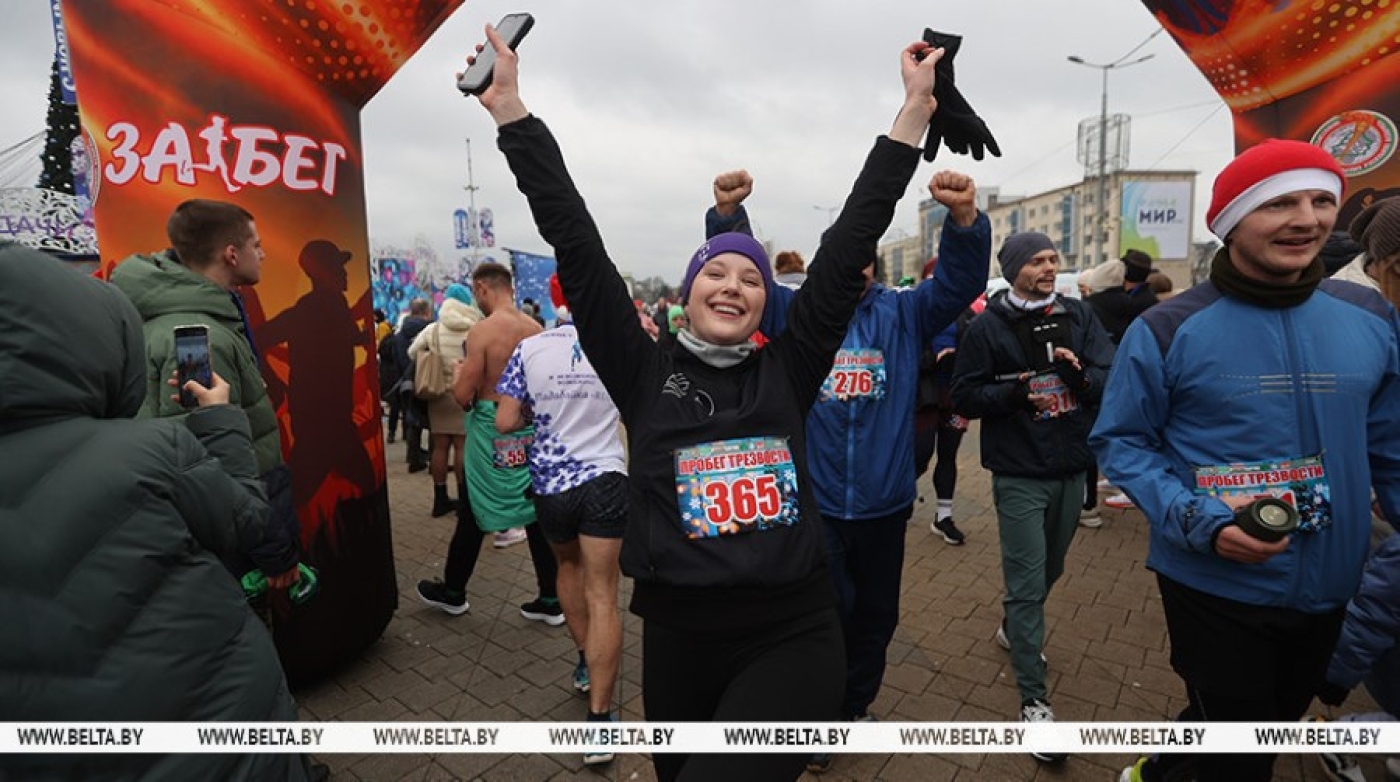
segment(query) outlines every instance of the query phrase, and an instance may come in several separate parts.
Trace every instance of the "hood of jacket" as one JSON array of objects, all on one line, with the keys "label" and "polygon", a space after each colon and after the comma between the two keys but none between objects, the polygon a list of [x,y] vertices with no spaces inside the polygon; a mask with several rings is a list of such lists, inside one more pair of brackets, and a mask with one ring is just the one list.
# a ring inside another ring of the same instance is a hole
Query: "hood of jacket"
[{"label": "hood of jacket", "polygon": [[70,417],[117,418],[134,417],[145,398],[145,350],[140,316],[120,292],[106,283],[87,276],[38,251],[15,244],[0,244],[0,431],[22,428],[46,420]]},{"label": "hood of jacket", "polygon": [[455,332],[465,332],[478,322],[483,319],[484,315],[476,306],[465,304],[455,299],[444,299],[440,309],[438,320],[449,330]]},{"label": "hood of jacket", "polygon": [[112,273],[111,280],[131,301],[144,320],[151,320],[166,314],[195,312],[208,314],[224,320],[241,329],[242,318],[229,293],[201,275],[179,263],[173,250],[167,250],[151,255],[133,255],[124,260]]}]

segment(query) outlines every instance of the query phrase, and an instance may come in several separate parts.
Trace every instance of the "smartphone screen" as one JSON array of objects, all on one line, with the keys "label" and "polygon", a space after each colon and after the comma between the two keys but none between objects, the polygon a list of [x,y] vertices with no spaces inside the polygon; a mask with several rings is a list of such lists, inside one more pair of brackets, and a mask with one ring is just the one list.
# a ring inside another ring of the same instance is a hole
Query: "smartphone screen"
[{"label": "smartphone screen", "polygon": [[[474,62],[462,75],[458,81],[458,87],[465,95],[478,95],[486,90],[491,85],[496,55],[495,49],[488,43],[476,57]],[[514,50],[532,27],[534,21],[532,15],[524,12],[506,15],[495,28],[504,41]]]},{"label": "smartphone screen", "polygon": [[204,325],[177,326],[174,330],[175,348],[177,367],[177,381],[180,387],[179,396],[181,405],[188,408],[196,407],[199,402],[182,388],[187,380],[194,380],[207,388],[213,385],[213,377],[208,335],[208,327]]}]

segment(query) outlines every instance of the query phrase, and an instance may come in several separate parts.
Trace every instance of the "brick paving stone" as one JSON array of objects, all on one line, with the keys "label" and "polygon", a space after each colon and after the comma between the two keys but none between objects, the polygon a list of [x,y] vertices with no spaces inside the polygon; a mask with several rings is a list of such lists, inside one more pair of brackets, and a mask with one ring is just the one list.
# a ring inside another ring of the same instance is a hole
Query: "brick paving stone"
[{"label": "brick paving stone", "polygon": [[381,700],[373,698],[358,706],[344,711],[336,720],[341,721],[393,721],[408,713],[407,708],[400,702],[393,698],[389,698]]},{"label": "brick paving stone", "polygon": [[936,782],[940,780],[955,780],[962,768],[945,758],[934,755],[922,754],[900,754],[892,756],[882,769],[879,778],[891,782]]},{"label": "brick paving stone", "polygon": [[997,676],[1002,672],[1004,665],[974,656],[965,656],[960,658],[949,659],[944,665],[942,670],[945,675],[966,679],[971,682],[985,684],[996,680]]},{"label": "brick paving stone", "polygon": [[483,782],[522,782],[526,780],[546,780],[561,771],[561,766],[548,755],[535,754],[533,755],[512,755],[507,757],[500,763],[480,775]]},{"label": "brick paving stone", "polygon": [[444,682],[424,678],[417,683],[408,686],[394,693],[394,698],[402,703],[415,715],[424,715],[433,707],[447,699],[460,697],[460,690]]},{"label": "brick paving stone", "polygon": [[921,694],[906,694],[900,698],[890,716],[891,721],[950,722],[961,706],[961,702],[934,692],[926,692]]},{"label": "brick paving stone", "polygon": [[482,677],[471,685],[470,690],[474,698],[489,706],[499,704],[515,697],[531,687],[528,683],[516,676],[511,675],[502,677]]},{"label": "brick paving stone", "polygon": [[414,642],[407,639],[394,639],[394,641],[381,641],[380,647],[384,649],[380,659],[396,671],[404,672],[416,669],[418,665],[441,656],[440,652],[420,642]]},{"label": "brick paving stone", "polygon": [[923,693],[934,678],[934,673],[929,669],[916,665],[903,664],[887,667],[884,679],[884,688],[915,694]]},{"label": "brick paving stone", "polygon": [[1091,645],[1086,649],[1086,657],[1093,659],[1111,661],[1129,668],[1138,668],[1144,664],[1146,657],[1146,650],[1138,646],[1114,640],[1106,640],[1099,643]]},{"label": "brick paving stone", "polygon": [[374,697],[359,686],[354,684],[344,687],[331,681],[313,692],[303,692],[298,695],[299,706],[312,710],[317,720],[324,721],[340,719],[342,714],[349,709],[364,703]]},{"label": "brick paving stone", "polygon": [[[509,757],[505,755],[473,754],[441,754],[434,757],[429,777],[434,782],[449,780],[478,780]],[[440,770],[443,772],[443,776],[431,776]]]},{"label": "brick paving stone", "polygon": [[452,676],[460,671],[464,663],[458,656],[444,653],[439,653],[434,657],[415,665],[412,670],[425,679],[431,682],[446,682]]},{"label": "brick paving stone", "polygon": [[363,780],[401,780],[405,782],[418,782],[424,779],[433,761],[429,755],[392,753],[369,756],[351,766],[351,770]]},{"label": "brick paving stone", "polygon": [[413,671],[396,672],[376,677],[362,683],[363,688],[377,699],[384,700],[393,697],[400,691],[427,682],[424,678]]}]

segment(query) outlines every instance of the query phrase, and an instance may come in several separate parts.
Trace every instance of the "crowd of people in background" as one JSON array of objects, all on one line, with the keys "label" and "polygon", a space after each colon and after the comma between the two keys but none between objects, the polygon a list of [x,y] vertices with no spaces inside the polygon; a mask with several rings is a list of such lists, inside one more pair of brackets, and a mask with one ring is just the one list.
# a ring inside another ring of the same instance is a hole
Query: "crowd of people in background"
[{"label": "crowd of people in background", "polygon": [[[718,174],[704,232],[673,298],[638,307],[609,256],[550,130],[521,100],[516,56],[491,29],[497,70],[480,102],[498,125],[499,146],[559,267],[551,286],[559,321],[545,324],[535,301],[518,300],[510,269],[488,262],[446,289],[439,305],[416,299],[396,330],[380,312],[374,332],[390,444],[402,437],[407,471],[430,473],[433,517],[456,517],[442,576],[417,583],[420,601],[453,617],[469,612],[469,585],[488,533],[497,549],[525,541],[539,590],[520,618],[566,629],[578,651],[570,676],[592,722],[614,722],[621,636],[619,578],[633,579],[630,611],[642,619],[644,712],[648,721],[818,722],[871,720],[900,613],[906,535],[931,464],[932,533],[954,547],[968,538],[954,519],[959,444],[976,421],[982,467],[990,473],[1004,593],[993,642],[1008,651],[1023,723],[1054,721],[1045,614],[1075,538],[1104,524],[1097,505],[1138,510],[1151,530],[1146,566],[1156,574],[1186,721],[1296,722],[1316,699],[1338,706],[1361,684],[1384,712],[1342,719],[1395,720],[1400,707],[1400,320],[1400,199],[1374,200],[1347,226],[1335,225],[1347,178],[1330,154],[1305,142],[1267,140],[1238,155],[1215,180],[1207,221],[1222,245],[1204,282],[1178,292],[1141,249],[1078,274],[1079,298],[1055,289],[1063,260],[1055,241],[1040,232],[1014,232],[996,249],[971,176],[946,169],[931,176],[928,193],[948,210],[937,255],[908,285],[885,287],[876,248],[918,166],[942,50],[920,41],[899,52],[903,99],[889,131],[876,140],[810,265],[792,250],[770,255],[753,234],[746,205],[755,183],[745,170]],[[292,590],[306,577],[287,467],[239,287],[257,285],[264,256],[252,215],[233,204],[193,199],[178,206],[166,227],[173,249],[127,259],[106,283],[73,276],[54,261],[8,246],[0,263],[0,452],[11,454],[0,485],[53,518],[52,546],[102,555],[104,568],[82,568],[78,555],[28,561],[33,541],[0,527],[4,589],[28,595],[35,617],[81,614],[81,638],[35,633],[5,657],[42,685],[12,719],[293,721],[297,716],[268,632],[238,584]],[[194,778],[306,779],[326,774],[302,756],[125,756],[120,774]],[[831,768],[831,754],[654,754],[657,779],[787,779]],[[1122,771],[1120,781],[1271,779],[1273,754],[1147,756]],[[214,380],[177,385],[172,325],[207,324]],[[1323,754],[1329,779],[1361,780],[1354,757]],[[57,566],[76,587],[57,594],[37,591],[40,569]],[[993,256],[1005,289],[986,294]],[[79,756],[66,771],[80,775],[97,769]],[[63,315],[33,302],[68,302]],[[118,590],[110,573],[135,574]],[[26,757],[41,772],[54,758]]]}]

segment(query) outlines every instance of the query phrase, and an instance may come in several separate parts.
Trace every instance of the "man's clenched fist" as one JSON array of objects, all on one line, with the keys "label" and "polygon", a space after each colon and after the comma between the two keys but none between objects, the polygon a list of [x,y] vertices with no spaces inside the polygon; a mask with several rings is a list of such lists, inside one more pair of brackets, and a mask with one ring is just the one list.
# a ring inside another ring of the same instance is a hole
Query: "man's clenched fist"
[{"label": "man's clenched fist", "polygon": [[971,225],[976,217],[976,188],[973,179],[969,176],[958,172],[945,170],[935,174],[929,185],[929,191],[935,200],[948,208],[952,218],[957,224],[965,227]]}]

